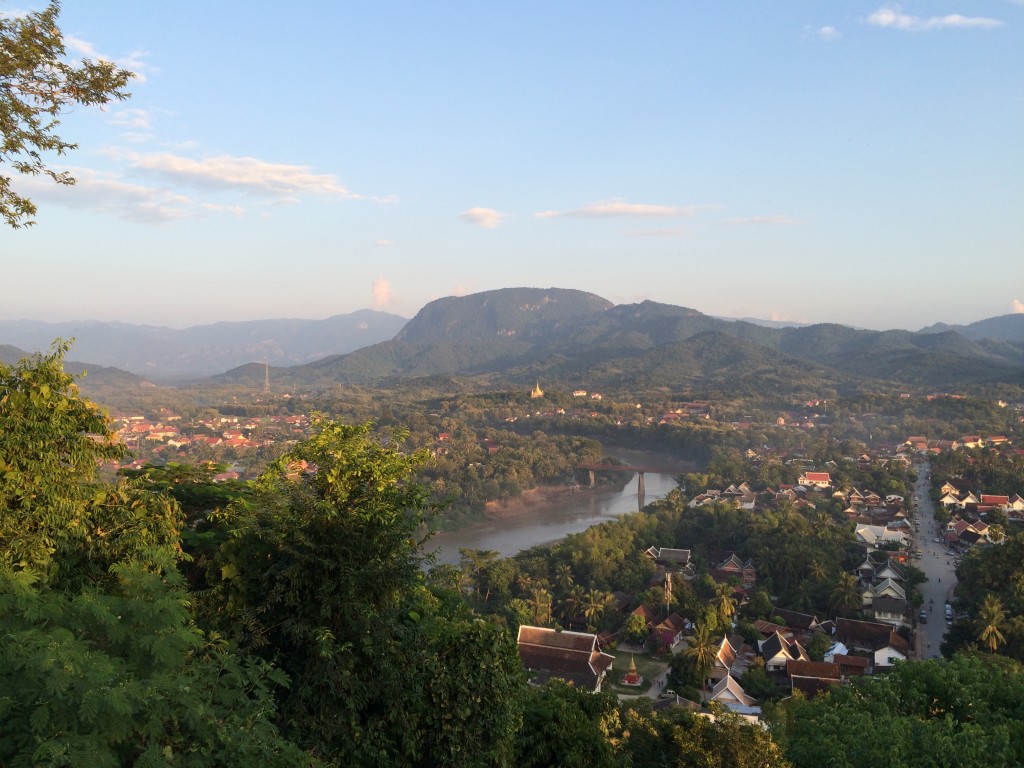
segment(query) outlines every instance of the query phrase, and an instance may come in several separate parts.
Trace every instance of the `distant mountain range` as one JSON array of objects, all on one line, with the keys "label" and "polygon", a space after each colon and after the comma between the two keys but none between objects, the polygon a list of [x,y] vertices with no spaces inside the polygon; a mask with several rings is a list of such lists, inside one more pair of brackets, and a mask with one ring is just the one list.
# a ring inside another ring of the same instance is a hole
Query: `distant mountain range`
[{"label": "distant mountain range", "polygon": [[[144,378],[114,367],[105,367],[90,363],[84,363],[65,359],[64,368],[66,372],[77,377],[84,372],[88,375],[78,381],[83,389],[87,391],[102,387],[134,388],[146,383]],[[32,353],[25,350],[11,345],[0,344],[0,362],[11,365]]]},{"label": "distant mountain range", "polygon": [[391,386],[432,380],[439,385],[458,379],[472,386],[502,383],[529,384],[539,378],[551,385],[628,388],[633,386],[691,388],[712,384],[719,390],[788,389],[823,384],[838,392],[871,382],[937,389],[993,385],[1024,386],[1024,314],[1006,315],[963,326],[936,325],[919,331],[870,331],[832,324],[801,325],[715,318],[689,308],[648,301],[618,306],[599,296],[572,289],[511,288],[431,301],[412,320],[368,310],[321,320],[274,320],[212,324],[178,330],[118,323],[48,323],[0,320],[0,340],[28,350],[47,349],[54,337],[77,338],[71,354],[98,369],[124,369],[108,376],[138,374],[152,381],[193,380],[215,374],[214,381],[261,388],[268,362],[272,378],[295,388],[340,384]]},{"label": "distant mountain range", "polygon": [[320,320],[284,319],[217,323],[180,329],[113,322],[90,321],[55,323],[19,320],[0,320],[0,342],[33,351],[47,350],[55,338],[76,339],[71,351],[76,358],[90,360],[93,365],[115,367],[158,381],[193,379],[213,375],[252,361],[279,366],[302,364],[331,355],[342,354],[392,338],[406,324],[406,318],[370,309]]},{"label": "distant mountain range", "polygon": [[[1024,329],[1024,315],[1010,315],[991,327],[1003,336],[973,340],[953,330],[930,329],[926,332],[859,330],[834,324],[773,328],[742,321],[720,320],[693,309],[651,302],[617,306],[596,295],[569,289],[511,288],[437,300],[425,306],[392,340],[275,373],[300,386],[335,382],[364,385],[392,385],[403,380],[430,377],[464,378],[529,383],[538,378],[568,386],[696,386],[713,382],[718,386],[756,387],[760,383],[825,379],[839,390],[851,382],[878,381],[932,388],[995,384],[1024,385],[1024,343],[1006,338]],[[259,383],[262,371],[252,367],[228,372],[223,379]]]}]

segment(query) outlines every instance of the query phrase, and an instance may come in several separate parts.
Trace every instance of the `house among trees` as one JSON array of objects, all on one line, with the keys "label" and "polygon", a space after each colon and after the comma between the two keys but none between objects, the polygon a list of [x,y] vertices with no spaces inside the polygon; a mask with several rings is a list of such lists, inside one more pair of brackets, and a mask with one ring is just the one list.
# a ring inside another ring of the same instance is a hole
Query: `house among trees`
[{"label": "house among trees", "polygon": [[662,547],[650,546],[643,554],[653,560],[656,565],[675,567],[682,569],[686,567],[690,562],[691,550],[687,549],[675,549]]},{"label": "house among trees", "polygon": [[530,680],[536,684],[542,684],[552,678],[559,678],[592,692],[600,692],[605,677],[612,668],[614,657],[599,650],[597,638],[594,634],[523,625],[518,629],[517,644],[521,662],[526,669],[536,674]]},{"label": "house among trees", "polygon": [[793,660],[787,664],[787,672],[791,690],[801,692],[806,696],[811,697],[826,691],[833,686],[840,684],[842,677],[840,665],[836,663]]},{"label": "house among trees", "polygon": [[822,489],[831,488],[832,484],[829,472],[817,472],[807,471],[798,477],[797,484],[807,487],[812,487]]},{"label": "house among trees", "polygon": [[784,672],[789,662],[793,660],[811,660],[804,647],[797,641],[786,637],[781,633],[777,631],[773,635],[759,643],[759,651],[765,662],[765,668],[767,672]]},{"label": "house among trees", "polygon": [[870,653],[873,657],[873,669],[877,670],[892,666],[897,660],[906,660],[909,656],[909,642],[897,633],[892,625],[884,622],[875,622],[838,618],[836,638],[850,649]]},{"label": "house among trees", "polygon": [[681,641],[684,637],[687,630],[687,622],[677,613],[673,612],[666,619],[654,626],[652,632],[657,634],[658,638],[657,642],[661,643],[665,648],[671,648]]},{"label": "house among trees", "polygon": [[727,675],[718,681],[707,697],[708,702],[717,701],[731,711],[741,714],[760,714],[760,709],[757,705],[757,700],[747,694],[739,683],[731,675]]},{"label": "house among trees", "polygon": [[737,578],[745,590],[751,590],[756,584],[757,572],[752,559],[743,560],[734,553],[730,553],[716,564],[713,575],[717,580],[727,580],[731,578]]}]

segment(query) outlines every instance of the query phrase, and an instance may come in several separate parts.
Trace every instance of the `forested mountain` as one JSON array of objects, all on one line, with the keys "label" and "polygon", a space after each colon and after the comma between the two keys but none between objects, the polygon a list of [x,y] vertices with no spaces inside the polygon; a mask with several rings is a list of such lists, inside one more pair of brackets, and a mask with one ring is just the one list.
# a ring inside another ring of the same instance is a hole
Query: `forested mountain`
[{"label": "forested mountain", "polygon": [[771,370],[778,378],[796,381],[814,378],[838,391],[856,388],[865,382],[887,381],[899,386],[944,389],[996,384],[1024,386],[1024,315],[1007,315],[964,326],[935,325],[918,332],[901,330],[869,331],[833,324],[775,327],[761,323],[714,318],[694,309],[649,301],[618,306],[597,295],[572,289],[508,288],[431,301],[410,321],[385,313],[368,310],[321,320],[274,320],[212,324],[179,330],[117,323],[46,323],[0,320],[0,340],[31,350],[48,348],[54,338],[76,338],[72,353],[99,366],[115,366],[157,381],[207,376],[226,371],[219,380],[261,387],[267,363],[273,378],[298,388],[334,383],[385,386],[407,379],[440,376],[522,384],[538,377],[553,384],[611,388],[640,382],[649,386],[677,386],[749,378]]},{"label": "forested mountain", "polygon": [[974,341],[956,332],[867,331],[833,324],[778,328],[713,318],[693,309],[651,302],[616,306],[592,294],[572,290],[515,288],[436,300],[422,309],[393,340],[289,370],[292,380],[310,383],[329,381],[369,385],[407,377],[452,376],[496,378],[519,383],[535,378],[570,384],[585,379],[591,387],[614,387],[638,381],[656,387],[752,376],[765,369],[803,380],[811,376],[847,386],[869,380],[884,380],[908,386],[944,388],[984,384],[1024,384],[1024,344],[999,339]]},{"label": "forested mountain", "polygon": [[[146,379],[123,370],[109,366],[103,366],[92,363],[79,362],[67,360],[62,363],[66,372],[78,378],[78,384],[83,390],[88,391],[101,387],[113,387],[126,388],[142,386]],[[0,363],[11,365],[21,359],[30,355],[27,351],[11,345],[0,344]],[[84,372],[88,374],[83,378],[78,376]]]},{"label": "forested mountain", "polygon": [[273,365],[295,365],[350,351],[394,337],[406,322],[404,317],[373,310],[361,310],[353,313],[338,315],[322,320],[282,319],[218,323],[177,329],[166,327],[95,321],[53,323],[19,320],[0,320],[0,342],[35,351],[48,349],[55,338],[74,339],[73,354],[104,366],[115,366],[139,375],[161,380],[212,375],[249,362],[268,362]]},{"label": "forested mountain", "polygon": [[966,325],[951,325],[943,323],[938,323],[923,329],[919,333],[939,333],[952,330],[971,340],[996,339],[1020,343],[1024,343],[1024,313],[1014,313],[985,319]]}]

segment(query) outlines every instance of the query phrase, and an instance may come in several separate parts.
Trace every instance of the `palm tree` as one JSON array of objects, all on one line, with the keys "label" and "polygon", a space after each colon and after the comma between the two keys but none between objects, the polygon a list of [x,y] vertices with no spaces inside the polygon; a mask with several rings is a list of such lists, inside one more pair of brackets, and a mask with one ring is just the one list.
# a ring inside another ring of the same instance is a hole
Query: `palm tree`
[{"label": "palm tree", "polygon": [[520,590],[520,594],[528,594],[532,588],[534,580],[527,572],[522,572],[515,578]]},{"label": "palm tree", "polygon": [[591,589],[586,593],[585,600],[583,607],[583,615],[587,621],[588,630],[593,630],[608,606],[612,598],[610,594],[597,589]]},{"label": "palm tree", "polygon": [[974,624],[977,634],[977,638],[992,654],[1007,641],[999,629],[1005,622],[1006,614],[999,598],[990,592],[985,598],[975,617]]},{"label": "palm tree", "polygon": [[586,598],[586,594],[584,588],[579,585],[573,585],[566,596],[560,603],[560,614],[564,622],[567,626],[571,620],[577,617],[581,614]]},{"label": "palm tree", "polygon": [[700,677],[705,700],[707,696],[706,681],[707,675],[713,666],[717,655],[718,645],[713,638],[710,630],[704,623],[695,627],[694,634],[685,638],[689,647],[683,651],[683,655],[691,660]]},{"label": "palm tree", "polygon": [[825,566],[816,559],[811,561],[808,570],[809,575],[817,581],[823,581],[827,575],[827,570]]},{"label": "palm tree", "polygon": [[538,583],[531,589],[531,603],[533,610],[534,621],[538,625],[543,625],[549,623],[551,619],[551,610],[552,598],[551,594],[542,584]]},{"label": "palm tree", "polygon": [[556,565],[555,574],[555,584],[562,594],[566,594],[574,584],[574,576],[571,566],[567,564]]},{"label": "palm tree", "polygon": [[862,606],[862,599],[860,587],[856,577],[851,573],[840,573],[836,585],[831,592],[831,605],[838,615],[850,612]]},{"label": "palm tree", "polygon": [[803,579],[797,587],[793,601],[795,606],[804,611],[814,611],[814,599],[815,585],[810,579]]},{"label": "palm tree", "polygon": [[729,626],[732,618],[736,610],[736,601],[733,595],[733,587],[728,584],[716,584],[714,602],[723,626]]}]

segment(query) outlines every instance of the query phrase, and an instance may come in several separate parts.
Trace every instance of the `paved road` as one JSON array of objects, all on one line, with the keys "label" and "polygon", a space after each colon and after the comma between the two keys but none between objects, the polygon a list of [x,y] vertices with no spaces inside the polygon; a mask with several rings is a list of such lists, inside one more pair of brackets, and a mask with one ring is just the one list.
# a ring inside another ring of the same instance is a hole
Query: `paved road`
[{"label": "paved road", "polygon": [[931,478],[928,463],[919,463],[916,467],[918,478],[914,492],[919,526],[916,548],[922,550],[923,558],[912,562],[926,574],[928,581],[921,587],[924,598],[924,607],[927,612],[927,623],[918,625],[918,652],[920,658],[931,658],[939,655],[939,648],[947,627],[944,615],[944,605],[952,600],[953,590],[956,584],[954,557],[947,554],[947,546],[934,540],[942,537],[934,518],[934,507],[928,494]]}]

